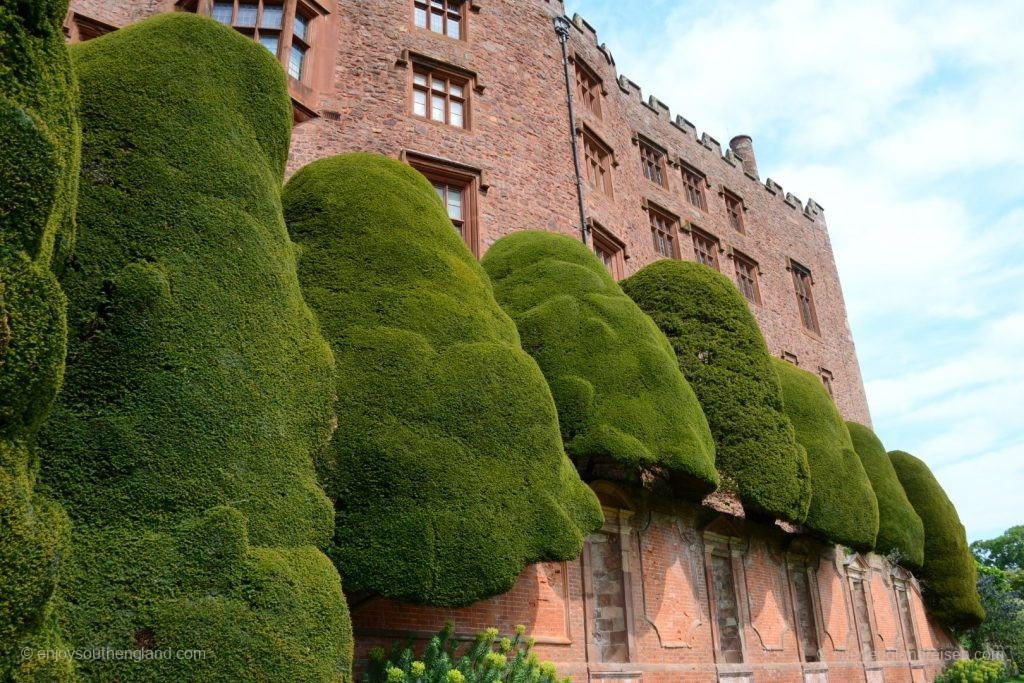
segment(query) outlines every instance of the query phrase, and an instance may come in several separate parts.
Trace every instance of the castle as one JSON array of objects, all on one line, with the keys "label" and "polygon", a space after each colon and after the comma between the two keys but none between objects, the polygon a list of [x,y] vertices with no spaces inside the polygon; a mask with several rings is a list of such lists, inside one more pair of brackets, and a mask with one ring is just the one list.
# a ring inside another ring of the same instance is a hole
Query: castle
[{"label": "castle", "polygon": [[[617,280],[663,257],[701,261],[730,277],[747,300],[772,353],[819,376],[847,421],[871,423],[822,208],[812,199],[803,202],[770,178],[761,178],[750,137],[736,136],[725,149],[714,139],[618,74],[611,53],[582,18],[563,21],[564,7],[556,0],[321,0],[72,0],[65,27],[69,41],[84,41],[162,11],[198,12],[227,23],[275,52],[287,73],[295,121],[288,170],[294,171],[316,159],[354,150],[377,152],[406,161],[432,181],[465,243],[480,258],[498,238],[526,226],[585,238]],[[446,618],[454,618],[461,633],[525,623],[545,656],[576,681],[840,681],[923,681],[932,679],[956,644],[924,611],[920,586],[911,574],[880,556],[854,553],[809,540],[792,527],[745,520],[725,501],[667,506],[640,500],[627,488],[600,481],[594,485],[605,511],[605,526],[589,537],[580,561],[532,565],[509,593],[460,610],[406,605],[375,597],[350,602],[359,662],[370,648],[403,637],[426,637]],[[567,98],[563,40],[573,95]]]}]

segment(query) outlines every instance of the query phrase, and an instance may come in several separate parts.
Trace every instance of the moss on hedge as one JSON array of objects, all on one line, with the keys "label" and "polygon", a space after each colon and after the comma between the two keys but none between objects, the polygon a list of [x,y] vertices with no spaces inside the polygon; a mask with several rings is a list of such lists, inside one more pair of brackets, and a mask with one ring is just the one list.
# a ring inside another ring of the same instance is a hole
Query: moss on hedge
[{"label": "moss on hedge", "polygon": [[830,541],[864,551],[873,550],[879,526],[879,509],[874,490],[856,453],[845,423],[820,379],[812,374],[780,359],[772,359],[782,387],[784,411],[794,427],[798,444],[805,449],[810,470],[811,500],[805,527]]},{"label": "moss on hedge", "polygon": [[793,427],[783,413],[781,389],[764,340],[743,296],[725,276],[701,264],[664,259],[647,266],[621,283],[623,289],[654,321],[668,337],[683,372],[701,403],[716,443],[716,466],[722,478],[722,488],[737,492],[746,510],[754,514],[801,523],[806,517],[811,496],[806,453],[796,444]]},{"label": "moss on hedge", "polygon": [[0,678],[32,676],[56,680],[69,676],[70,667],[66,663],[46,662],[28,664],[17,653],[21,648],[50,649],[61,646],[50,604],[69,534],[68,520],[59,505],[39,492],[34,437],[48,413],[63,376],[66,345],[66,301],[52,270],[55,243],[69,244],[72,238],[80,145],[76,104],[77,90],[60,26],[67,8],[66,0],[41,0],[29,3],[0,0],[0,559]]},{"label": "moss on hedge", "polygon": [[612,462],[629,480],[638,481],[647,473],[671,478],[677,489],[699,498],[717,488],[718,476],[714,466],[714,444],[707,421],[690,386],[680,372],[673,350],[662,332],[619,287],[591,249],[578,240],[551,232],[519,231],[502,238],[490,247],[482,263],[493,283],[496,299],[516,323],[524,346],[543,370],[554,396],[566,451],[572,456],[581,472],[587,472],[591,462]]},{"label": "moss on hedge", "polygon": [[879,510],[879,529],[875,547],[876,552],[894,557],[900,564],[918,570],[924,563],[924,530],[922,521],[911,505],[882,443],[870,428],[853,422],[846,423],[855,450],[863,465],[877,498]]},{"label": "moss on hedge", "polygon": [[496,303],[487,277],[454,229],[428,180],[408,166],[381,156],[353,154],[319,160],[298,171],[284,189],[287,226],[300,250],[299,275],[303,290],[334,350],[340,426],[320,464],[321,478],[335,502],[337,512],[334,557],[350,591],[368,591],[407,601],[461,606],[509,589],[527,563],[577,557],[585,534],[602,523],[596,497],[579,479],[562,447],[554,402],[537,364],[522,350],[515,325]]},{"label": "moss on hedge", "polygon": [[281,214],[280,191],[289,145],[291,110],[284,73],[269,51],[218,22],[188,14],[164,14],[75,47],[72,52],[82,86],[83,162],[78,247],[61,280],[69,299],[70,344],[65,385],[39,441],[47,451],[41,476],[64,503],[75,525],[75,536],[62,585],[61,619],[68,637],[77,646],[206,650],[206,659],[151,662],[84,661],[77,664],[85,677],[124,680],[341,680],[349,677],[352,638],[338,574],[322,551],[334,533],[331,504],[317,484],[312,453],[330,440],[333,357],[298,289],[294,255]]},{"label": "moss on hedge", "polygon": [[986,618],[976,588],[976,564],[966,539],[966,533],[953,504],[926,464],[911,454],[901,451],[890,451],[889,455],[897,475],[909,501],[923,522],[924,532],[924,563],[917,575],[921,583],[924,602],[930,613],[939,623],[958,631],[974,628]]}]

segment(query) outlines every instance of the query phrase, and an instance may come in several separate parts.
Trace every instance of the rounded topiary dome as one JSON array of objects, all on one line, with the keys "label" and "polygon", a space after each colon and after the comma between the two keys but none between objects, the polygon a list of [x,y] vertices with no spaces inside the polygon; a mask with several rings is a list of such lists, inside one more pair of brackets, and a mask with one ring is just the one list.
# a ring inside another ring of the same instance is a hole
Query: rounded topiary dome
[{"label": "rounded topiary dome", "polygon": [[293,116],[284,73],[268,50],[218,22],[186,13],[160,15],[71,48],[82,91],[83,154],[78,247],[60,280],[69,298],[70,341],[65,386],[39,439],[44,455],[41,478],[67,508],[75,529],[57,605],[68,641],[79,647],[207,649],[207,658],[190,660],[81,660],[75,665],[82,678],[113,680],[327,680],[348,677],[352,645],[347,611],[338,574],[320,547],[328,545],[333,534],[332,506],[317,483],[312,454],[328,442],[332,424],[332,355],[301,295],[279,200]]},{"label": "rounded topiary dome", "polygon": [[926,464],[921,460],[904,451],[890,451],[889,455],[897,475],[910,503],[923,522],[924,534],[924,563],[917,575],[922,585],[922,594],[929,612],[939,623],[956,630],[966,630],[979,625],[986,617],[976,589],[976,562],[966,540],[966,533],[953,504]]},{"label": "rounded topiary dome", "polygon": [[793,428],[783,411],[781,389],[764,340],[754,318],[741,294],[725,276],[699,263],[665,259],[649,265],[621,283],[623,289],[654,321],[669,338],[681,369],[696,394],[708,420],[716,445],[716,466],[722,478],[722,489],[736,491],[748,511],[761,515],[800,523],[806,518],[811,495],[806,454],[796,443]]},{"label": "rounded topiary dome", "polygon": [[714,467],[714,444],[707,421],[693,392],[680,370],[674,353],[663,333],[622,291],[593,252],[579,240],[549,232],[519,231],[498,240],[488,251],[482,264],[491,278],[497,300],[516,322],[525,349],[536,359],[546,377],[554,395],[566,449],[585,475],[594,465],[611,462],[628,480],[639,481],[649,473],[674,481],[677,490],[699,498],[716,488],[719,479]]},{"label": "rounded topiary dome", "polygon": [[863,465],[877,498],[879,510],[879,530],[875,545],[876,552],[890,556],[900,563],[913,569],[919,569],[924,563],[924,532],[923,523],[908,499],[884,446],[872,430],[865,426],[852,422],[846,424],[855,450]]},{"label": "rounded topiary dome", "polygon": [[795,429],[797,442],[806,450],[811,476],[811,503],[804,525],[829,541],[864,551],[874,548],[879,526],[879,505],[864,468],[854,449],[848,430],[832,399],[818,377],[783,360],[772,359],[782,387],[784,410]]},{"label": "rounded topiary dome", "polygon": [[580,480],[562,447],[554,401],[536,362],[523,351],[515,325],[495,301],[488,278],[453,227],[431,184],[411,167],[380,155],[351,154],[315,161],[297,172],[285,187],[284,204],[289,231],[300,249],[299,276],[305,294],[335,352],[339,427],[320,464],[321,479],[335,502],[337,525],[332,555],[350,590],[371,592],[407,601],[461,606],[509,590],[527,563],[578,557],[585,534],[601,524],[601,511],[593,492]]}]

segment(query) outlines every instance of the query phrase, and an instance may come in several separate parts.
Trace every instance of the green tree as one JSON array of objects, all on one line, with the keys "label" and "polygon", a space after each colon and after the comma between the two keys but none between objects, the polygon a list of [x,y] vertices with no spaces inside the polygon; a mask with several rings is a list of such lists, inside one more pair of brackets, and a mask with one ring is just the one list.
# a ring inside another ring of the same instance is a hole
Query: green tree
[{"label": "green tree", "polygon": [[624,293],[591,249],[575,238],[549,232],[517,231],[496,241],[481,261],[492,281],[497,300],[517,324],[523,346],[538,362],[553,392],[566,449],[585,477],[620,477],[636,482],[654,478],[671,482],[676,492],[699,499],[716,488],[719,478],[714,466],[714,441],[699,402],[682,374],[668,340],[648,316]]},{"label": "green tree", "polygon": [[977,589],[982,605],[986,612],[986,621],[979,626],[967,632],[962,639],[965,647],[972,653],[988,650],[998,650],[1007,654],[1011,659],[1017,671],[1024,670],[1024,591],[1012,584],[1010,573],[997,567],[987,566],[979,563],[977,567],[978,575]]},{"label": "green tree", "polygon": [[993,539],[973,542],[970,547],[973,553],[980,563],[987,566],[996,567],[1009,572],[1015,572],[1024,570],[1024,525],[1018,525],[1010,528],[999,536]]},{"label": "green tree", "polygon": [[602,523],[596,495],[579,478],[562,445],[554,400],[537,364],[523,349],[514,323],[495,301],[488,277],[454,229],[430,182],[408,165],[379,155],[351,154],[317,160],[298,171],[285,186],[284,209],[289,230],[299,249],[299,277],[304,292],[334,350],[337,366],[334,378],[340,427],[319,461],[320,478],[336,506],[336,534],[332,555],[350,591],[374,593],[409,601],[458,607],[509,590],[527,563],[577,558],[585,535]]},{"label": "green tree", "polygon": [[301,295],[279,197],[288,153],[292,114],[285,74],[269,51],[218,22],[186,13],[168,13],[71,48],[82,91],[83,152],[78,244],[60,280],[69,299],[69,350],[65,384],[39,440],[45,454],[40,478],[66,507],[75,529],[56,605],[67,640],[78,648],[102,645],[125,650],[199,649],[207,654],[194,660],[80,661],[76,666],[84,678],[98,680],[250,680],[339,681],[350,677],[351,633],[338,573],[322,550],[333,536],[332,506],[317,483],[312,454],[328,442],[332,424],[332,355]]},{"label": "green tree", "polygon": [[60,645],[51,598],[56,587],[69,537],[68,519],[59,504],[43,493],[38,479],[39,453],[34,442],[63,380],[67,332],[65,297],[54,274],[73,238],[80,147],[77,108],[77,88],[61,29],[67,0],[0,1],[0,559],[0,679],[6,680],[17,669],[17,676],[60,679],[70,674],[67,662],[25,661],[15,653],[23,647],[51,649]]}]

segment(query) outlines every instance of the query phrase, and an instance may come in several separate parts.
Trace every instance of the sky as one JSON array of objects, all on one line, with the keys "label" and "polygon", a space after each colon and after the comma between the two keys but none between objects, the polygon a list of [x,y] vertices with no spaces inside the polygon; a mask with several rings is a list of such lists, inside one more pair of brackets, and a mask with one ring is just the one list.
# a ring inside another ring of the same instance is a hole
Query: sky
[{"label": "sky", "polygon": [[801,199],[814,198],[825,210],[876,432],[888,448],[909,451],[927,462],[953,501],[972,541],[993,537],[1024,521],[1024,38],[1024,1],[992,0],[982,3],[953,2],[766,0],[752,2],[709,0],[565,0],[567,14],[580,13],[612,51],[618,70],[652,94],[723,144],[739,133],[752,136],[761,178],[771,177]]}]

